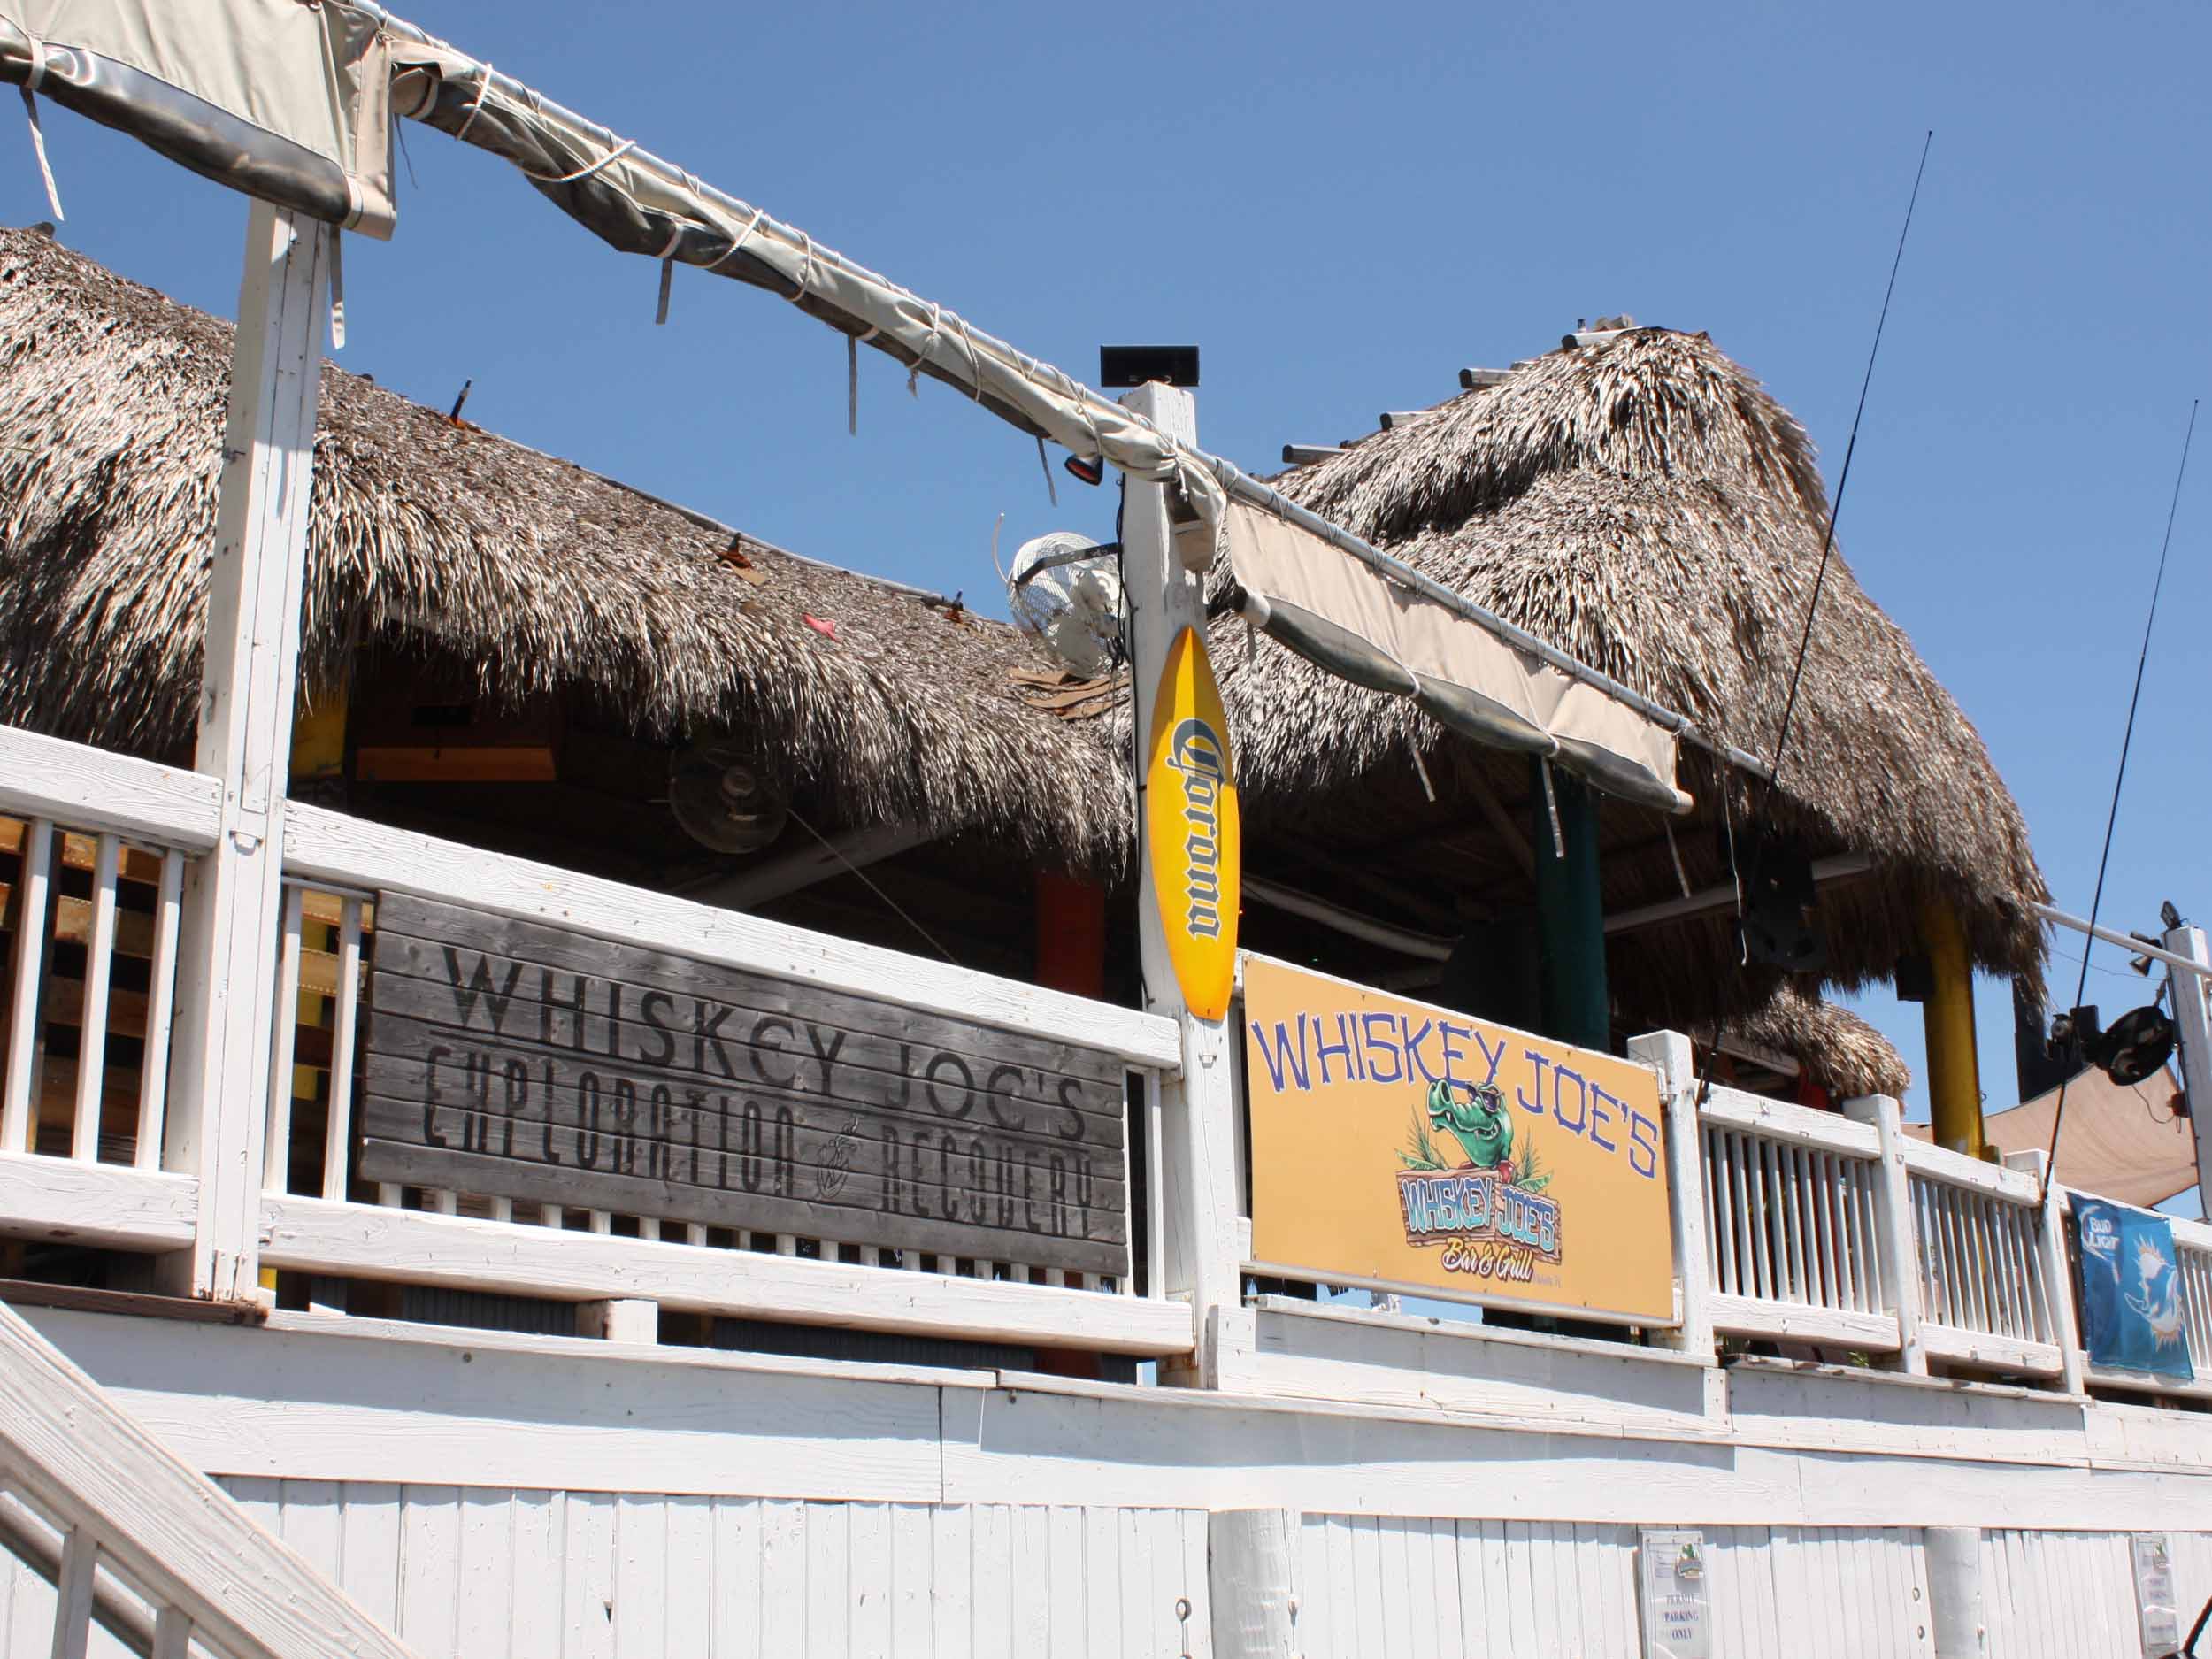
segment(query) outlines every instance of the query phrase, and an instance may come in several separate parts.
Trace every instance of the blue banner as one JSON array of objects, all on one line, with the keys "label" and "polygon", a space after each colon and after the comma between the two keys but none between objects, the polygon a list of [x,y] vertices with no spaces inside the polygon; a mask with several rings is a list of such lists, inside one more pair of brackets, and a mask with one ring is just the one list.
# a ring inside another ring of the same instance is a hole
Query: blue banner
[{"label": "blue banner", "polygon": [[2079,1234],[2084,1339],[2092,1363],[2190,1380],[2193,1375],[2188,1351],[2183,1288],[2170,1225],[2163,1216],[2076,1194],[2071,1201]]}]

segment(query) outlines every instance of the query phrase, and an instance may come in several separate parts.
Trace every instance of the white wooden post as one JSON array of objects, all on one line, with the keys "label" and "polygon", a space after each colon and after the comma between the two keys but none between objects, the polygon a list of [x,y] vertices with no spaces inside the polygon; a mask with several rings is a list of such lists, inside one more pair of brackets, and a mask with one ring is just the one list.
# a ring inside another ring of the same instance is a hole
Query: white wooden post
[{"label": "white wooden post", "polygon": [[1635,1037],[1626,1046],[1629,1058],[1654,1066],[1658,1071],[1668,1148],[1671,1223],[1678,1284],[1678,1329],[1658,1335],[1662,1345],[1689,1354],[1709,1356],[1717,1352],[1708,1297],[1711,1294],[1710,1242],[1707,1233],[1701,1129],[1696,1101],[1698,1081],[1691,1040],[1684,1034],[1668,1032]]},{"label": "white wooden post", "polygon": [[1892,1311],[1899,1326],[1901,1360],[1908,1375],[1927,1375],[1928,1366],[1919,1332],[1922,1317],[1918,1260],[1900,1102],[1887,1096],[1868,1096],[1844,1102],[1843,1111],[1853,1119],[1876,1127],[1879,1158],[1874,1188],[1878,1250]]},{"label": "white wooden post", "polygon": [[1213,1651],[1217,1659],[1290,1659],[1297,1653],[1293,1572],[1300,1522],[1296,1513],[1284,1509],[1214,1511],[1208,1516],[1209,1588]]},{"label": "white wooden post", "polygon": [[172,1276],[174,1289],[206,1298],[247,1298],[257,1291],[257,1234],[275,1010],[284,802],[291,735],[320,359],[328,230],[319,223],[256,201],[250,211],[212,564],[210,570],[203,689],[195,767],[222,779],[222,832],[212,852],[194,862],[185,886],[180,937],[174,1064],[165,1164],[200,1178],[196,1243]]},{"label": "white wooden post", "polygon": [[581,1336],[623,1343],[654,1345],[658,1340],[658,1304],[651,1300],[625,1298],[584,1302],[579,1308],[578,1333]]},{"label": "white wooden post", "polygon": [[2085,1394],[2085,1356],[2082,1348],[2071,1269],[2065,1244],[2066,1190],[2050,1176],[2049,1153],[2039,1148],[2006,1155],[2003,1166],[2028,1173],[2037,1181],[2042,1198],[2036,1221],[2037,1268],[2044,1286],[2051,1340],[2061,1350],[2062,1386],[2071,1394]]},{"label": "white wooden post", "polygon": [[1987,1631],[1984,1616],[1980,1530],[1973,1527],[1927,1527],[1923,1535],[1928,1577],[1935,1659],[1987,1659]]},{"label": "white wooden post", "polygon": [[[2169,974],[2183,1082],[2191,1108],[2191,1125],[2195,1141],[2201,1212],[2212,1218],[2212,1013],[2208,1012],[2207,995],[2212,989],[2212,979],[2169,967]],[[2185,925],[2168,931],[2162,941],[2168,949],[2212,968],[2212,955],[2204,929]]]},{"label": "white wooden post", "polygon": [[[1148,1010],[1179,1019],[1183,1075],[1161,1079],[1160,1098],[1164,1278],[1170,1295],[1190,1302],[1199,1343],[1194,1366],[1163,1368],[1164,1381],[1218,1386],[1222,1346],[1236,1344],[1249,1320],[1240,1303],[1240,1261],[1233,1242],[1239,1182],[1234,1156],[1234,1098],[1228,1022],[1197,1019],[1184,1006],[1154,900],[1141,795],[1137,813],[1140,858],[1137,885],[1144,1005]],[[1142,789],[1145,744],[1167,649],[1185,626],[1205,631],[1203,585],[1177,557],[1164,484],[1124,479],[1122,575],[1131,615],[1130,654],[1137,754],[1133,767]],[[1120,400],[1171,437],[1196,443],[1194,401],[1190,391],[1150,382]]]}]

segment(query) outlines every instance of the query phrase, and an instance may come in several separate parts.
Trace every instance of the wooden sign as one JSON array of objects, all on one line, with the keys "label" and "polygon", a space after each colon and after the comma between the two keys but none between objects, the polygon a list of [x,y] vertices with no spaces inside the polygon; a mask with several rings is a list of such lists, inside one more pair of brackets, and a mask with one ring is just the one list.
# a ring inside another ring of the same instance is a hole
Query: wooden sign
[{"label": "wooden sign", "polygon": [[1202,1019],[1219,1019],[1226,1010],[1233,986],[1240,891],[1240,824],[1225,714],[1202,642],[1187,626],[1176,636],[1164,665],[1150,720],[1146,780],[1146,822],[1153,893],[1168,950],[1187,1008]]},{"label": "wooden sign", "polygon": [[1114,1056],[762,974],[389,893],[378,899],[362,1121],[362,1179],[727,1227],[1118,1276],[1127,1272],[1123,1066]]}]

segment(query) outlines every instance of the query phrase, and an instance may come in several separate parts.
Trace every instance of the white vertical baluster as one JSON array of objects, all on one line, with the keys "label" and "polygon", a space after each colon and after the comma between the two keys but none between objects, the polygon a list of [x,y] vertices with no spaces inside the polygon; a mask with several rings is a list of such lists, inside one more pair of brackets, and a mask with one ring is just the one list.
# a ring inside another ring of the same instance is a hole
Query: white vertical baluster
[{"label": "white vertical baluster", "polygon": [[53,1659],[85,1659],[88,1650],[97,1562],[96,1545],[80,1525],[67,1530],[63,1536],[62,1561],[58,1578],[51,1651]]},{"label": "white vertical baluster", "polygon": [[431,1212],[447,1216],[457,1215],[457,1192],[447,1189],[427,1189],[424,1194]]},{"label": "white vertical baluster", "polygon": [[685,1233],[687,1243],[695,1247],[705,1247],[708,1242],[708,1229],[704,1224],[694,1222],[686,1224]]},{"label": "white vertical baluster", "polygon": [[294,1063],[303,938],[304,892],[293,884],[285,888],[280,939],[281,950],[276,991],[265,1154],[265,1191],[280,1194],[288,1191]]},{"label": "white vertical baluster", "polygon": [[329,1109],[321,1189],[324,1199],[338,1202],[347,1199],[354,1064],[360,973],[363,900],[349,897],[342,900],[329,1088]]},{"label": "white vertical baluster", "polygon": [[1731,1158],[1724,1139],[1709,1127],[1703,1129],[1709,1237],[1716,1242],[1711,1259],[1717,1271],[1716,1287],[1724,1294],[1740,1294],[1734,1247],[1734,1218],[1729,1192]]},{"label": "white vertical baluster", "polygon": [[188,1659],[194,1628],[189,1618],[180,1609],[165,1605],[158,1609],[156,1616],[151,1659]]},{"label": "white vertical baluster", "polygon": [[4,1092],[0,1094],[0,1150],[13,1152],[31,1150],[32,1103],[46,943],[53,827],[50,819],[35,818],[25,827],[16,901],[16,953]]},{"label": "white vertical baluster", "polygon": [[662,1236],[662,1225],[657,1217],[641,1217],[638,1221],[639,1237],[642,1240],[659,1240]]},{"label": "white vertical baluster", "polygon": [[1762,1142],[1762,1152],[1770,1202],[1775,1256],[1776,1294],[1781,1299],[1803,1301],[1795,1261],[1795,1229],[1790,1222],[1782,1168],[1784,1148],[1771,1142]]},{"label": "white vertical baluster", "polygon": [[1857,1194],[1857,1211],[1863,1260],[1868,1268],[1862,1282],[1867,1311],[1880,1311],[1887,1306],[1892,1292],[1885,1255],[1880,1244],[1879,1195],[1887,1173],[1878,1157],[1874,1166],[1863,1166],[1863,1179]]},{"label": "white vertical baluster", "polygon": [[602,1210],[593,1210],[588,1212],[591,1233],[603,1235],[611,1233],[611,1212]]},{"label": "white vertical baluster", "polygon": [[157,895],[154,937],[144,1046],[135,1164],[142,1171],[161,1168],[165,1131],[170,1039],[174,1003],[179,922],[185,855],[173,849],[164,855]]},{"label": "white vertical baluster", "polygon": [[488,1219],[500,1222],[511,1222],[513,1217],[513,1203],[511,1199],[502,1196],[493,1196],[487,1199]]},{"label": "white vertical baluster", "polygon": [[376,1202],[380,1206],[394,1208],[403,1207],[403,1188],[401,1183],[380,1182],[377,1184]]},{"label": "white vertical baluster", "polygon": [[2018,1212],[2012,1204],[1992,1202],[1988,1206],[1993,1238],[1993,1270],[1999,1280],[2006,1334],[2025,1340],[2035,1340],[2035,1322],[2024,1297],[2015,1223]]},{"label": "white vertical baluster", "polygon": [[541,1225],[554,1230],[561,1230],[565,1223],[563,1205],[546,1203],[540,1206]]},{"label": "white vertical baluster", "polygon": [[80,1032],[80,1048],[72,1145],[72,1158],[82,1162],[97,1161],[104,1071],[108,1012],[117,914],[117,886],[121,851],[120,838],[109,833],[97,837],[92,893],[93,916],[88,948]]},{"label": "white vertical baluster", "polygon": [[1756,1141],[1737,1131],[1728,1131],[1729,1163],[1737,1186],[1737,1225],[1739,1253],[1743,1260],[1743,1295],[1764,1297],[1768,1291],[1768,1255],[1759,1225],[1759,1173],[1752,1162]]}]

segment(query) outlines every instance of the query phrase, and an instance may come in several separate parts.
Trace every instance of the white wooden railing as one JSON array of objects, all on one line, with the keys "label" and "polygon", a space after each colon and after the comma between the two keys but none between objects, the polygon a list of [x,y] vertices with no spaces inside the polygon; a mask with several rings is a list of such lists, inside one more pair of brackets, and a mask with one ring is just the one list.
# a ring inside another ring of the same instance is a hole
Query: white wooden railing
[{"label": "white wooden railing", "polygon": [[2044,1209],[2044,1185],[2038,1173],[1989,1164],[1916,1141],[1906,1148],[1921,1306],[1920,1338],[1928,1356],[2027,1374],[2059,1377],[2066,1369],[2064,1350],[2074,1340],[2070,1330],[2062,1334],[2051,1292],[2063,1287],[2062,1242],[2054,1231],[2057,1218]]},{"label": "white wooden railing", "polygon": [[263,1529],[213,1482],[180,1460],[13,1310],[0,1303],[0,1547],[53,1585],[51,1653],[62,1659],[83,1659],[96,1621],[125,1648],[157,1659],[187,1659],[188,1654],[220,1654],[229,1659],[322,1659],[339,1652],[364,1659],[408,1659],[410,1650],[347,1598],[340,1589]]},{"label": "white wooden railing", "polygon": [[[586,1329],[649,1337],[657,1309],[1164,1356],[1189,1354],[1203,1320],[1162,1286],[1205,1240],[1168,1236],[1161,1218],[1192,1140],[1162,1118],[1163,1081],[1179,1074],[1179,1036],[1167,1020],[288,803],[274,990],[279,1007],[264,1099],[218,1104],[248,1118],[250,1134],[178,1133],[168,1043],[193,868],[214,847],[217,806],[207,778],[0,726],[0,1231],[168,1256],[231,1225],[220,1246],[262,1271],[493,1292],[587,1305]],[[1133,1115],[1144,1124],[1147,1259],[1167,1268],[1141,1296],[1133,1272],[1085,1275],[896,1248],[875,1240],[732,1233],[687,1219],[518,1202],[495,1195],[362,1183],[351,1161],[365,975],[375,949],[377,894],[402,893],[986,1025],[1116,1055],[1147,1087]],[[1654,1037],[1633,1050],[1661,1070],[1667,1092],[1681,1317],[1664,1340],[1709,1355],[1716,1337],[1780,1342],[1926,1371],[1932,1365],[2212,1398],[2212,1226],[2176,1222],[2192,1356],[2203,1383],[2084,1371],[2062,1222],[2034,1156],[2013,1169],[1973,1161],[1904,1136],[1893,1101],[1852,1102],[1839,1116],[1717,1088],[1699,1105],[1680,1038]],[[237,1213],[201,1201],[214,1142],[251,1145],[259,1189]]]},{"label": "white wooden railing", "polygon": [[[354,1089],[363,975],[375,947],[374,892],[402,892],[845,992],[855,992],[1116,1055],[1138,1075],[1152,1079],[1180,1060],[1173,1025],[1155,1017],[765,922],[294,803],[288,812],[278,996],[296,1018],[280,1024],[265,1133],[264,1264],[319,1275],[400,1280],[588,1302],[647,1303],[710,1314],[835,1322],[898,1332],[1079,1346],[1100,1351],[1164,1356],[1189,1349],[1194,1325],[1187,1305],[1135,1294],[1132,1237],[1118,1274],[1080,1273],[1002,1260],[889,1248],[869,1239],[724,1231],[693,1221],[352,1180],[345,1155]],[[1161,1139],[1155,1122],[1145,1137],[1156,1194]],[[1156,1092],[1148,1087],[1137,1110],[1152,1111]]]},{"label": "white wooden railing", "polygon": [[1699,1111],[1711,1325],[1721,1333],[1895,1352],[1901,1345],[1881,1247],[1879,1133],[1870,1124],[1717,1087]]}]

